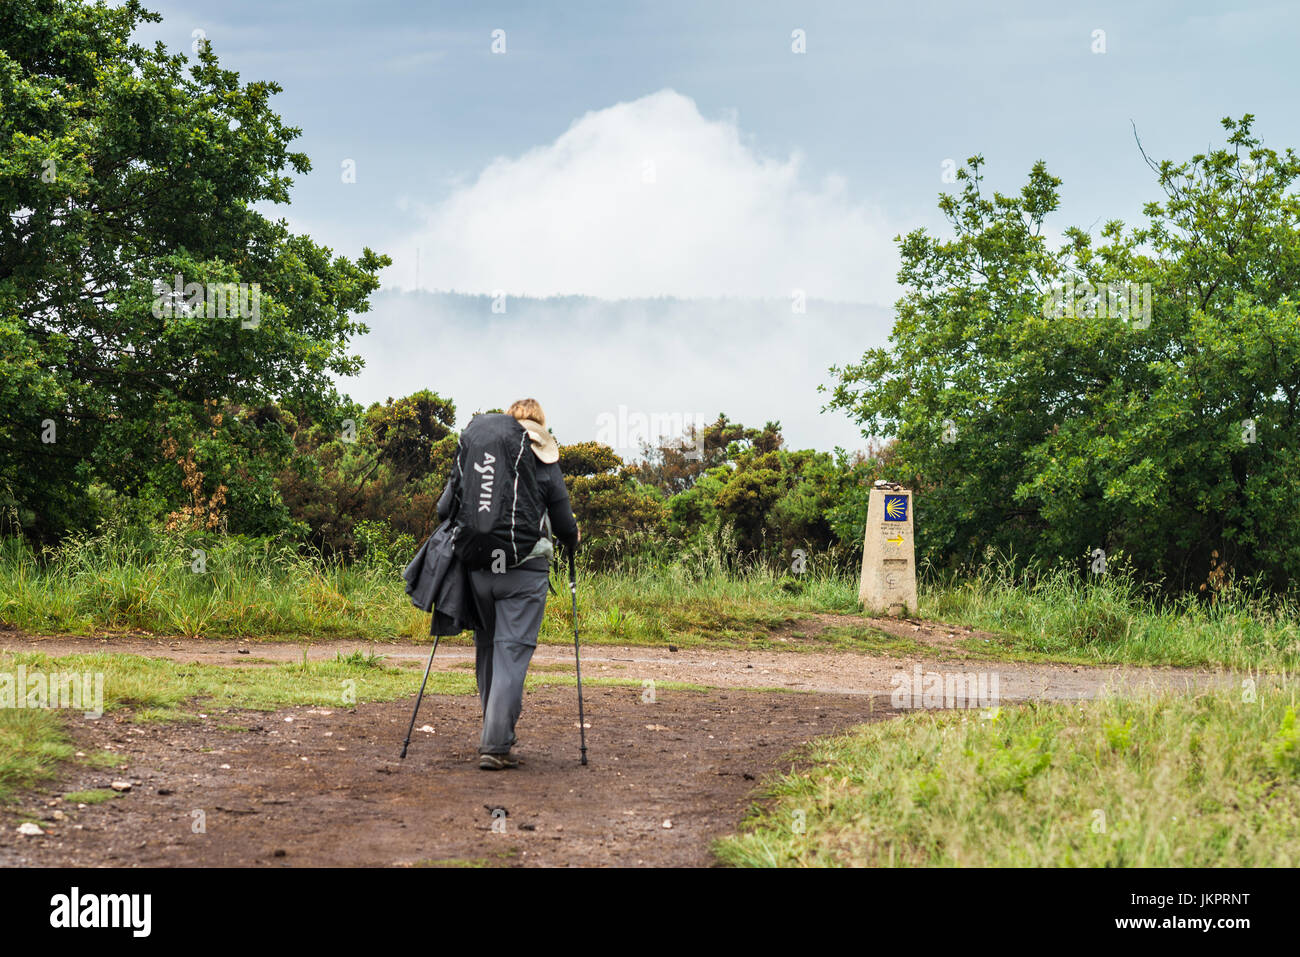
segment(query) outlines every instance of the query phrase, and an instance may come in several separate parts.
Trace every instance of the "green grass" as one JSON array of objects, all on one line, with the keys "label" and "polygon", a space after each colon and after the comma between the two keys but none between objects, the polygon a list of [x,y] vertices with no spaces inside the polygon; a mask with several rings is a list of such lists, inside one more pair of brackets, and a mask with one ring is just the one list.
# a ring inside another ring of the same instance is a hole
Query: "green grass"
[{"label": "green grass", "polygon": [[[363,702],[388,701],[417,694],[424,670],[391,667],[376,663],[359,663],[356,655],[325,661],[298,662],[252,668],[178,662],[162,658],[102,652],[51,657],[43,653],[0,654],[0,671],[10,671],[23,663],[31,674],[36,671],[104,674],[104,713],[130,708],[138,722],[196,721],[199,713],[228,709],[271,710],[302,706],[341,709]],[[430,673],[426,694],[476,694],[475,675],[458,670]],[[20,727],[40,726],[57,715],[54,711],[0,709],[0,716],[11,719]],[[544,671],[529,674],[525,687],[576,686],[575,675]],[[584,686],[641,686],[640,680],[586,676]],[[679,682],[656,682],[657,687],[670,690],[706,690],[703,686]],[[30,733],[18,741],[36,740]]]},{"label": "green grass", "polygon": [[817,644],[828,650],[850,650],[876,655],[899,656],[935,654],[937,649],[925,645],[912,638],[897,636],[868,626],[856,625],[834,625],[816,635]]},{"label": "green grass", "polygon": [[82,763],[90,767],[105,768],[115,767],[123,763],[123,758],[121,754],[105,750],[92,752],[78,759]]},{"label": "green grass", "polygon": [[[735,576],[717,573],[701,578],[685,567],[645,565],[620,573],[582,575],[578,591],[581,641],[594,644],[663,645],[671,643],[683,647],[785,648],[787,644],[774,642],[771,634],[781,627],[798,631],[800,622],[818,613],[853,613],[857,611],[855,582],[829,573],[810,572],[799,594],[792,594],[779,587],[783,576],[759,567]],[[541,640],[565,644],[572,641],[571,601],[564,595],[549,601],[541,633]]]},{"label": "green grass", "polygon": [[793,770],[767,782],[763,803],[752,808],[738,835],[719,841],[714,850],[724,863],[745,866],[1120,866],[1128,867],[1293,866],[1300,858],[1300,738],[1294,685],[1259,690],[1253,702],[1241,691],[1001,708],[990,712],[926,712],[874,723],[807,746]]},{"label": "green grass", "polygon": [[121,796],[121,792],[108,789],[92,789],[81,791],[71,792],[64,795],[64,800],[76,804],[93,805],[103,803]]},{"label": "green grass", "polygon": [[60,717],[51,711],[20,709],[0,709],[0,803],[10,800],[15,792],[31,787],[48,777],[61,761],[71,758],[75,750],[68,740]]},{"label": "green grass", "polygon": [[[341,659],[244,668],[178,662],[167,659],[100,652],[52,657],[37,653],[12,654],[12,664],[24,663],[31,670],[87,672],[104,675],[105,713],[131,707],[137,720],[150,721],[194,720],[198,712],[233,708],[263,710],[300,706],[346,708],[360,702],[393,700],[417,692],[422,674]],[[465,694],[473,691],[473,675],[434,673],[429,678],[429,693]]]},{"label": "green grass", "polygon": [[[399,569],[371,564],[345,565],[306,558],[286,543],[219,535],[188,537],[117,533],[100,537],[71,539],[57,549],[47,549],[39,559],[16,538],[0,539],[0,622],[35,633],[89,634],[99,630],[136,630],[169,635],[264,638],[314,636],[326,638],[414,636],[427,632],[427,618],[411,607],[404,593]],[[195,549],[203,550],[202,572],[195,572]]]},{"label": "green grass", "polygon": [[[287,545],[230,536],[184,539],[175,536],[115,534],[71,540],[39,557],[15,538],[0,539],[0,623],[36,634],[91,634],[102,631],[141,631],[162,635],[263,639],[424,639],[428,633],[428,616],[411,606],[397,567],[363,563],[346,565],[306,558]],[[734,576],[680,566],[660,567],[647,564],[632,572],[599,575],[580,568],[579,615],[584,642],[697,646],[746,647],[769,640],[772,630],[822,611],[852,612],[856,606],[856,584],[842,577],[814,571],[801,580],[796,594],[779,586],[784,577],[762,569]],[[540,640],[566,644],[572,641],[571,603],[565,587],[549,601]],[[194,548],[204,549],[203,574],[192,571]]]},{"label": "green grass", "polygon": [[[193,537],[117,533],[73,541],[38,558],[15,538],[0,539],[0,623],[38,634],[82,634],[130,630],[156,634],[263,640],[427,640],[428,616],[411,607],[397,568],[390,565],[329,563],[302,556],[287,544],[231,536]],[[975,657],[1099,664],[1121,663],[1280,669],[1300,668],[1300,602],[1293,596],[1270,596],[1229,589],[1215,602],[1163,599],[1119,571],[1090,582],[1064,570],[1028,579],[994,564],[959,580],[931,577],[921,583],[919,615],[994,633],[993,641],[967,640],[956,648]],[[615,574],[579,569],[579,623],[583,643],[765,650],[848,650],[891,655],[916,654],[928,650],[911,639],[886,636],[865,623],[825,623],[816,616],[857,613],[856,578],[813,565],[801,579],[760,567],[729,573],[720,566],[643,562]],[[548,602],[539,641],[550,644],[572,643],[571,600],[562,586]],[[192,548],[205,549],[205,574],[191,571]]]},{"label": "green grass", "polygon": [[994,646],[969,641],[966,646],[980,654],[1100,664],[1134,664],[1294,670],[1300,666],[1300,608],[1292,596],[1272,596],[1231,590],[1213,604],[1192,598],[1169,600],[1120,572],[1089,582],[1062,570],[1027,581],[1002,568],[989,567],[964,580],[938,583],[922,590],[919,612],[923,617],[993,631],[1001,636]]}]

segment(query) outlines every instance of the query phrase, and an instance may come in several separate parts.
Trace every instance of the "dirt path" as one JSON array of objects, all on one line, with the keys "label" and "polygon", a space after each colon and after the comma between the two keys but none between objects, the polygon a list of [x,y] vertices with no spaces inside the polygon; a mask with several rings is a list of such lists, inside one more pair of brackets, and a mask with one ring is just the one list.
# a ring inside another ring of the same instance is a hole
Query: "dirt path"
[{"label": "dirt path", "polygon": [[[102,771],[78,768],[24,803],[25,812],[47,819],[45,837],[20,836],[11,823],[0,830],[0,866],[425,865],[467,860],[489,865],[708,865],[710,841],[734,830],[759,779],[799,742],[889,714],[880,701],[858,696],[719,691],[657,691],[655,704],[642,703],[641,688],[587,688],[589,766],[580,766],[574,689],[561,687],[529,691],[518,729],[521,768],[503,773],[477,770],[478,705],[474,696],[433,696],[425,701],[421,722],[434,730],[417,732],[406,762],[397,760],[410,712],[410,700],[358,706],[354,711],[298,708],[274,713],[215,713],[199,725],[137,726],[113,717],[76,723],[75,737],[82,751],[112,746],[122,753],[124,767]],[[57,798],[68,791],[108,787],[115,779],[133,783],[130,793],[84,809]],[[248,722],[247,732],[221,727]],[[200,818],[207,831],[193,833]],[[68,817],[55,823],[56,809]]]},{"label": "dirt path", "polygon": [[[888,695],[896,688],[895,675],[922,673],[983,673],[997,676],[1000,696],[1007,701],[1035,699],[1068,700],[1092,698],[1107,690],[1118,693],[1149,688],[1184,691],[1238,682],[1239,678],[1220,672],[1193,669],[1018,663],[954,657],[957,650],[940,637],[930,642],[944,656],[874,656],[851,651],[668,650],[660,647],[591,645],[582,647],[583,675],[628,679],[680,682],[713,687],[760,689],[778,688],[834,694]],[[305,650],[310,660],[327,660],[362,649],[383,655],[390,664],[425,663],[429,654],[429,645],[351,641],[323,641],[310,644],[126,637],[98,638],[44,638],[0,633],[0,651],[39,651],[54,655],[93,651],[109,651],[220,665],[301,661]],[[442,642],[433,663],[435,670],[463,669],[473,658],[473,645]],[[573,665],[572,646],[541,645],[533,661],[542,666]]]},{"label": "dirt path", "polygon": [[[429,696],[406,762],[397,759],[413,700],[363,704],[354,709],[296,708],[277,712],[213,711],[196,724],[133,724],[125,713],[71,723],[78,749],[119,751],[122,764],[106,771],[71,765],[56,782],[26,797],[17,812],[42,821],[43,836],[20,836],[12,814],[0,824],[0,866],[190,866],[431,865],[470,862],[485,865],[708,865],[712,839],[733,832],[761,781],[800,743],[859,723],[896,716],[889,697],[897,676],[924,672],[997,674],[1001,700],[1088,698],[1103,691],[1153,687],[1184,690],[1238,680],[1228,675],[1175,669],[1095,668],[927,657],[891,658],[848,652],[699,651],[598,645],[583,649],[583,676],[707,685],[706,692],[657,688],[650,704],[641,685],[586,687],[590,765],[579,766],[575,692],[571,686],[529,690],[518,732],[523,766],[511,772],[477,770],[478,704],[476,696]],[[142,654],[183,661],[250,667],[301,660],[305,645],[123,637],[46,639],[0,633],[0,651],[40,651],[55,655],[92,650]],[[427,658],[428,646],[343,641],[306,645],[310,660],[363,649],[385,655],[388,663],[419,669]],[[81,807],[61,797],[68,792],[108,787],[115,781],[130,782],[131,790],[105,803]],[[533,661],[546,671],[572,671],[572,647],[542,646]],[[471,646],[442,644],[434,663],[439,669],[464,668],[473,660]]]}]

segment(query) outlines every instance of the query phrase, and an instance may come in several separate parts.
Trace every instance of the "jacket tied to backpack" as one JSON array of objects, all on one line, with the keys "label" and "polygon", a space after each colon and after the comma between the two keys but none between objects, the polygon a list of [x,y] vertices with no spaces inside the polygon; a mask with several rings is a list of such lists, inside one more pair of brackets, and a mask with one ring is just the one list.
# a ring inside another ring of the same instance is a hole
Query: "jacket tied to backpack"
[{"label": "jacket tied to backpack", "polygon": [[458,634],[467,629],[478,629],[482,622],[470,588],[467,569],[455,554],[453,548],[453,529],[450,522],[443,522],[426,540],[404,571],[406,591],[413,605],[423,611],[434,611],[429,634],[443,636]]}]

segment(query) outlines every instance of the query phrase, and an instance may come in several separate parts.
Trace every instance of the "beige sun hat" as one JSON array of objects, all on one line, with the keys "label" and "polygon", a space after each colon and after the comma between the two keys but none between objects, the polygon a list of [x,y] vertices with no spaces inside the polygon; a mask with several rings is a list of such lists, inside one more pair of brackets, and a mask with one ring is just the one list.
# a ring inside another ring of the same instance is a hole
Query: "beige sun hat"
[{"label": "beige sun hat", "polygon": [[549,464],[557,462],[559,458],[558,444],[553,434],[543,426],[531,419],[524,419],[519,422],[528,432],[532,449],[539,460],[544,463]]}]

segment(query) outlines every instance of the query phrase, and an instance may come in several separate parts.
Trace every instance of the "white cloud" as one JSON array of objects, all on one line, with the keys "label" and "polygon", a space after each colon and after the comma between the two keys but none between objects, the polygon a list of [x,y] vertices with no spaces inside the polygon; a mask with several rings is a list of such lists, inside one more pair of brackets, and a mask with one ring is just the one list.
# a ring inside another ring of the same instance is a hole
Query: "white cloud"
[{"label": "white cloud", "polygon": [[553,142],[516,157],[495,159],[478,177],[426,212],[425,226],[404,243],[384,278],[390,287],[416,288],[415,248],[420,250],[419,288],[487,294],[500,289],[512,295],[539,296],[581,294],[614,299],[636,297],[790,297],[793,289],[805,290],[809,298],[889,304],[895,300],[896,252],[881,213],[851,200],[842,177],[829,177],[813,187],[804,183],[797,153],[782,161],[764,157],[747,144],[735,119],[706,120],[690,98],[668,90],[586,114]]}]

